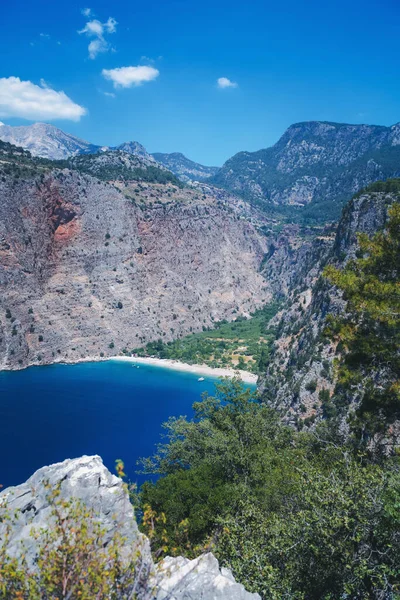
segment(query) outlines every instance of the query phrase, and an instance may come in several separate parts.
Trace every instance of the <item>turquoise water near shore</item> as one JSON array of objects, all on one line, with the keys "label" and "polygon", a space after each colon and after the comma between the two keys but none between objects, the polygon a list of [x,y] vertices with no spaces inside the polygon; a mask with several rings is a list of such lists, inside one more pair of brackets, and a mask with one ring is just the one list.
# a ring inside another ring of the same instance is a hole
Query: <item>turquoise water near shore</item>
[{"label": "turquoise water near shore", "polygon": [[99,454],[109,469],[113,470],[115,458],[124,460],[129,478],[140,483],[143,479],[135,474],[137,457],[150,455],[154,450],[154,445],[160,441],[161,425],[170,416],[191,415],[193,402],[198,401],[203,391],[213,394],[217,379],[207,378],[202,382],[198,381],[198,375],[150,366],[135,367],[128,363],[107,361],[72,365],[55,365],[31,368],[15,372],[0,372],[0,482],[4,487],[22,483],[37,469],[45,465],[86,454]]}]

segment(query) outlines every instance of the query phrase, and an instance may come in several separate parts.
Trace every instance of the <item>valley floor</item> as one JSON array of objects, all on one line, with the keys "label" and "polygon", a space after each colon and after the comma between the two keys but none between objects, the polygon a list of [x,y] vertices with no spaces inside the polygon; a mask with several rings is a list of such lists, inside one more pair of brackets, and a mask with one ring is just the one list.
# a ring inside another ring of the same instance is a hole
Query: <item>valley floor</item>
[{"label": "valley floor", "polygon": [[253,384],[257,383],[258,376],[255,374],[247,371],[230,369],[228,368],[215,368],[205,365],[189,364],[174,360],[149,357],[137,357],[117,356],[112,358],[109,360],[114,360],[132,362],[133,365],[149,365],[166,368],[193,373],[200,376],[210,376],[215,378],[224,377],[232,378],[238,375],[244,383]]}]

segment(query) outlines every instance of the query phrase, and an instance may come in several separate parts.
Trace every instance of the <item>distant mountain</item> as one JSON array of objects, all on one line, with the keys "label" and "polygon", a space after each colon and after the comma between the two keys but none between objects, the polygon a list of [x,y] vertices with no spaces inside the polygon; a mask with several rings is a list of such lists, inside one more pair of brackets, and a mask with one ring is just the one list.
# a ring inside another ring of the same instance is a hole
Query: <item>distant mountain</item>
[{"label": "distant mountain", "polygon": [[372,182],[400,176],[400,124],[389,127],[364,125],[351,125],[316,121],[299,123],[291,126],[273,147],[255,152],[240,152],[227,161],[210,181],[243,196],[267,210],[279,210],[288,214],[301,213],[302,217],[321,220],[338,218],[342,204],[357,191]]},{"label": "distant mountain", "polygon": [[151,154],[149,154],[143,145],[135,141],[131,141],[123,143],[116,147],[111,147],[110,150],[117,150],[121,151],[137,156],[144,158],[151,162],[155,163],[155,160]]},{"label": "distant mountain", "polygon": [[112,150],[120,150],[127,153],[144,158],[155,164],[155,160],[140,143],[133,141],[124,143],[116,147],[112,147],[95,145],[67,133],[52,125],[44,123],[36,123],[32,125],[13,127],[0,123],[0,140],[22,147],[30,151],[33,156],[37,156],[54,160],[60,160],[68,158],[72,156],[83,154],[94,154],[100,152]]},{"label": "distant mountain", "polygon": [[216,173],[218,169],[214,167],[206,167],[189,160],[183,155],[179,153],[150,155],[143,145],[135,141],[128,141],[114,147],[95,145],[64,132],[55,126],[44,123],[37,123],[27,126],[12,127],[0,123],[0,140],[21,147],[30,151],[32,155],[53,160],[62,160],[74,156],[85,154],[93,154],[112,151],[121,151],[142,158],[156,166],[158,162],[177,176],[183,181],[195,180],[203,181]]},{"label": "distant mountain", "polygon": [[176,175],[183,181],[204,181],[215,175],[219,169],[218,167],[211,167],[205,166],[190,160],[181,153],[153,153],[152,155],[158,163],[162,164]]},{"label": "distant mountain", "polygon": [[22,147],[30,151],[33,156],[38,156],[55,160],[64,159],[77,154],[83,154],[97,152],[99,147],[66,133],[52,125],[44,123],[37,123],[27,126],[20,126],[14,127],[0,124],[0,140]]}]

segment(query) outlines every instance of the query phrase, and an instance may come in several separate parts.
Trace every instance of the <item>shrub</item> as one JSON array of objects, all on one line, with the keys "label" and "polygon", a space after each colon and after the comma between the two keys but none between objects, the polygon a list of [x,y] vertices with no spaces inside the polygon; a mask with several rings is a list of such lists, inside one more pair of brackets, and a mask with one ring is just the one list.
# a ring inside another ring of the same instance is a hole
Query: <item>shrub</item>
[{"label": "shrub", "polygon": [[315,392],[317,387],[317,383],[316,380],[313,380],[309,382],[305,385],[305,388],[308,392],[313,393]]},{"label": "shrub", "polygon": [[37,559],[35,568],[30,570],[24,557],[22,546],[20,558],[15,558],[8,550],[13,517],[5,505],[1,507],[1,520],[8,520],[6,532],[0,545],[0,599],[4,600],[14,598],[20,600],[67,599],[71,598],[85,600],[113,598],[122,600],[136,597],[136,591],[146,583],[147,574],[144,569],[139,544],[131,549],[128,556],[122,558],[120,549],[124,542],[121,532],[117,529],[110,541],[102,527],[99,515],[92,509],[87,508],[80,500],[73,498],[66,500],[61,497],[60,486],[52,489],[47,484],[50,509],[51,527],[38,531],[33,530],[32,535],[36,539]]}]

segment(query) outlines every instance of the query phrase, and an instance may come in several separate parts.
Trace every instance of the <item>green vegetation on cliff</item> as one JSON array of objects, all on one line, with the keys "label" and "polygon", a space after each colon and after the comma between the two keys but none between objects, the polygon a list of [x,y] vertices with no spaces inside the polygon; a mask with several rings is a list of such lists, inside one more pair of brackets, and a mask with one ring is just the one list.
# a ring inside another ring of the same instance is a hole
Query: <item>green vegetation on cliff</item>
[{"label": "green vegetation on cliff", "polygon": [[160,358],[178,360],[191,364],[206,364],[212,367],[234,367],[255,372],[263,372],[268,361],[274,336],[274,331],[268,327],[269,322],[278,310],[278,303],[272,303],[255,312],[250,318],[239,317],[233,322],[223,321],[215,324],[214,329],[206,329],[202,332],[193,334],[166,344],[161,340],[149,343],[143,348],[134,349],[134,353],[140,356],[156,356]]},{"label": "green vegetation on cliff", "polygon": [[[389,220],[386,230],[378,233],[370,239],[364,234],[358,235],[359,247],[359,258],[349,262],[342,271],[331,266],[326,268],[325,273],[329,280],[342,290],[347,303],[345,315],[328,319],[327,333],[344,348],[339,365],[337,390],[333,400],[339,403],[349,404],[355,399],[359,400],[353,424],[361,430],[363,436],[372,436],[378,433],[385,435],[389,427],[400,418],[400,260],[400,203],[395,203],[389,211]],[[396,189],[400,192],[400,180],[372,186],[379,191],[386,188],[392,192]]]},{"label": "green vegetation on cliff", "polygon": [[1,159],[0,170],[0,175],[7,176],[11,175],[15,178],[24,177],[32,177],[53,169],[72,169],[95,177],[103,181],[138,181],[150,183],[170,184],[182,189],[183,184],[174,174],[156,164],[152,164],[138,156],[134,156],[120,151],[112,151],[101,154],[94,154],[80,155],[63,160],[53,160],[32,156],[30,152],[0,140],[0,155]]}]

